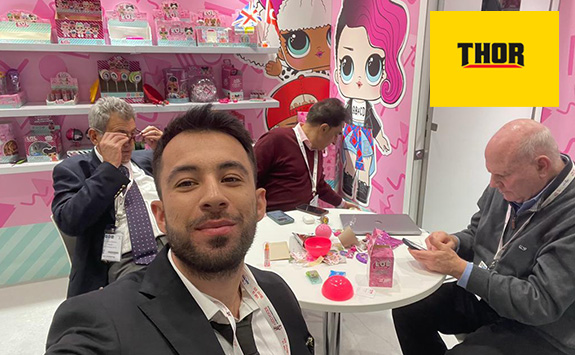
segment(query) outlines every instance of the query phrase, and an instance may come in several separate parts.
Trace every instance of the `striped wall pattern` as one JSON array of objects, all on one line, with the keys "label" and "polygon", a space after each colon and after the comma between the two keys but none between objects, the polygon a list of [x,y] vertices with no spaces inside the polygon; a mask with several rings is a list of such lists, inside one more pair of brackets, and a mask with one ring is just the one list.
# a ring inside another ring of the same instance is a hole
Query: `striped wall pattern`
[{"label": "striped wall pattern", "polygon": [[70,271],[70,264],[62,241],[53,223],[41,223],[0,229],[0,287],[22,283],[32,282],[46,279],[69,276]]}]

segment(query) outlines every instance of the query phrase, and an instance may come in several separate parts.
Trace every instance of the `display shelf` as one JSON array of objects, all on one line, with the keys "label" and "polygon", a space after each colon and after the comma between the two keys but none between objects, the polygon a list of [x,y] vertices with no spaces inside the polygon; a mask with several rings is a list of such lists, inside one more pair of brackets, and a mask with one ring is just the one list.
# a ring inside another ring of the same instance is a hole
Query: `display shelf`
[{"label": "display shelf", "polygon": [[[5,117],[51,116],[60,115],[79,115],[88,114],[93,104],[82,104],[65,106],[63,105],[55,105],[49,106],[41,103],[33,104],[27,104],[19,108],[6,108],[0,109],[0,118]],[[239,101],[235,103],[231,102],[226,104],[217,102],[212,103],[215,110],[231,110],[254,109],[274,108],[279,107],[279,102],[274,99],[268,98],[264,101],[253,101],[247,100]],[[185,111],[194,106],[204,105],[202,103],[176,103],[163,106],[151,104],[131,104],[137,113],[160,113],[181,112]]]},{"label": "display shelf", "polygon": [[12,174],[27,173],[37,172],[52,171],[53,169],[60,161],[55,162],[48,162],[28,163],[28,162],[17,164],[0,164],[0,175]]},{"label": "display shelf", "polygon": [[257,48],[247,47],[205,47],[193,46],[189,47],[169,46],[136,46],[88,45],[45,44],[5,44],[0,44],[0,51],[45,52],[69,52],[92,53],[113,53],[136,54],[154,53],[158,54],[162,53],[171,54],[263,54],[273,54],[278,52],[278,47]]}]

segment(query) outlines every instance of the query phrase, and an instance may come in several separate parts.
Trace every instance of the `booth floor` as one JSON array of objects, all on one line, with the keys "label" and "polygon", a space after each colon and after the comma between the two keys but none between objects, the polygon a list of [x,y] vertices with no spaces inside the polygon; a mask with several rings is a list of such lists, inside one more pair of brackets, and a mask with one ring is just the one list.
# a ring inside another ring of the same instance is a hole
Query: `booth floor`
[{"label": "booth floor", "polygon": [[[36,283],[0,288],[0,344],[2,344],[2,354],[15,355],[42,354],[44,350],[46,337],[54,312],[65,297],[67,278],[63,278]],[[342,331],[341,354],[348,354],[373,355],[378,354],[401,355],[398,341],[394,330],[390,311],[382,311],[367,313],[347,313],[342,315]],[[322,323],[323,317],[322,312],[304,311],[304,316],[310,330],[316,341],[316,355],[323,355],[322,342]],[[454,336],[443,337],[451,348],[457,341]]]}]

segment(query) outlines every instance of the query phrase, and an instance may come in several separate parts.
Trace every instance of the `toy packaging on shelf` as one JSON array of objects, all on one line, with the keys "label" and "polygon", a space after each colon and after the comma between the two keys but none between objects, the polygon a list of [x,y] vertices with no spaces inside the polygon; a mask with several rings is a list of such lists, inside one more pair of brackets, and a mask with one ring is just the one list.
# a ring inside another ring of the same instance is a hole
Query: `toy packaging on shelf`
[{"label": "toy packaging on shelf", "polygon": [[15,136],[12,129],[12,122],[0,122],[0,163],[14,163],[19,160],[18,147]]},{"label": "toy packaging on shelf", "polygon": [[243,9],[237,10],[235,19],[232,23],[233,31],[230,31],[230,41],[233,46],[248,47],[258,47],[258,37],[256,27],[264,25],[259,14],[259,10],[254,6],[254,2],[250,1]]},{"label": "toy packaging on shelf", "polygon": [[16,108],[20,107],[26,103],[27,99],[26,92],[22,89],[20,85],[20,81],[19,72],[15,69],[9,69],[5,74],[0,71],[0,108]]},{"label": "toy packaging on shelf", "polygon": [[99,45],[105,45],[104,32],[104,28],[102,18],[102,9],[100,0],[56,0],[56,32],[59,44]]},{"label": "toy packaging on shelf", "polygon": [[208,66],[189,66],[189,80],[188,82],[190,102],[212,102],[217,101],[218,97],[217,92],[217,87],[214,80],[212,67]]},{"label": "toy packaging on shelf", "polygon": [[197,39],[197,46],[230,46],[230,41],[229,28],[221,26],[221,21],[218,12],[214,10],[204,10],[199,16],[197,23],[198,24],[195,28]]},{"label": "toy packaging on shelf", "polygon": [[138,61],[127,61],[123,56],[114,56],[107,60],[97,60],[100,92],[102,97],[113,96],[123,99],[129,103],[144,103],[144,98],[142,76],[140,64]]},{"label": "toy packaging on shelf", "polygon": [[22,10],[12,10],[0,17],[0,43],[12,43],[35,44],[49,44],[51,35],[51,22],[47,19],[42,19],[33,13]]},{"label": "toy packaging on shelf", "polygon": [[28,162],[47,162],[60,160],[61,156],[62,148],[60,130],[60,126],[54,124],[52,117],[32,117],[30,121],[30,132],[24,137],[26,153]]},{"label": "toy packaging on shelf", "polygon": [[193,25],[189,11],[182,9],[181,5],[176,1],[166,1],[162,3],[162,9],[156,10],[154,12],[154,16],[157,40],[158,46],[182,46],[187,47],[196,45],[195,33],[193,27]]},{"label": "toy packaging on shelf", "polygon": [[166,95],[165,96],[169,103],[184,103],[189,102],[189,95],[187,85],[187,73],[186,69],[180,68],[172,68],[168,69],[164,69],[164,75],[166,91]]},{"label": "toy packaging on shelf", "polygon": [[224,96],[231,100],[235,101],[244,99],[243,92],[243,87],[242,72],[234,67],[229,59],[224,59],[222,67],[222,89]]},{"label": "toy packaging on shelf", "polygon": [[74,105],[78,103],[78,83],[77,79],[72,77],[69,73],[65,72],[60,72],[53,78],[51,78],[51,91],[48,95],[46,101],[47,105]]},{"label": "toy packaging on shelf", "polygon": [[113,11],[109,12],[107,17],[108,31],[111,45],[152,45],[151,29],[147,18],[147,14],[139,11],[135,4],[126,2],[117,4]]}]

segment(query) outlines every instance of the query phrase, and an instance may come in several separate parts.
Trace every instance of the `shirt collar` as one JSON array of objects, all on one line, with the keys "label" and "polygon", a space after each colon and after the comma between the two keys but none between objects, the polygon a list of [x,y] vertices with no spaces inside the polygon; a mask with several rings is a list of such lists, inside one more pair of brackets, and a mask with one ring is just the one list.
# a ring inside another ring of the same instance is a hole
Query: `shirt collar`
[{"label": "shirt collar", "polygon": [[301,123],[298,123],[295,128],[298,132],[303,142],[309,150],[313,150],[312,147],[311,142],[304,131],[302,127]]},{"label": "shirt collar", "polygon": [[[103,157],[99,151],[96,146],[94,146],[94,150],[95,154],[101,163],[102,161],[103,163]],[[122,163],[131,173],[132,169],[131,161],[127,163]]]},{"label": "shirt collar", "polygon": [[[216,299],[200,291],[186,278],[176,266],[173,260],[172,250],[169,250],[168,255],[169,262],[181,280],[209,321],[215,320],[218,323],[226,324],[228,323],[227,319],[215,303]],[[257,303],[247,293],[242,286],[242,302],[240,306],[240,320],[251,313],[258,309]]]},{"label": "shirt collar", "polygon": [[[554,182],[562,175],[563,171],[548,183],[537,195],[530,199],[522,203],[510,202],[515,211],[516,214],[518,214],[528,210],[535,206],[542,197],[550,189],[551,185],[555,185]],[[571,170],[571,161],[570,157],[564,154],[561,154],[561,159],[567,164],[563,170]],[[563,180],[563,176],[561,180]]]}]

